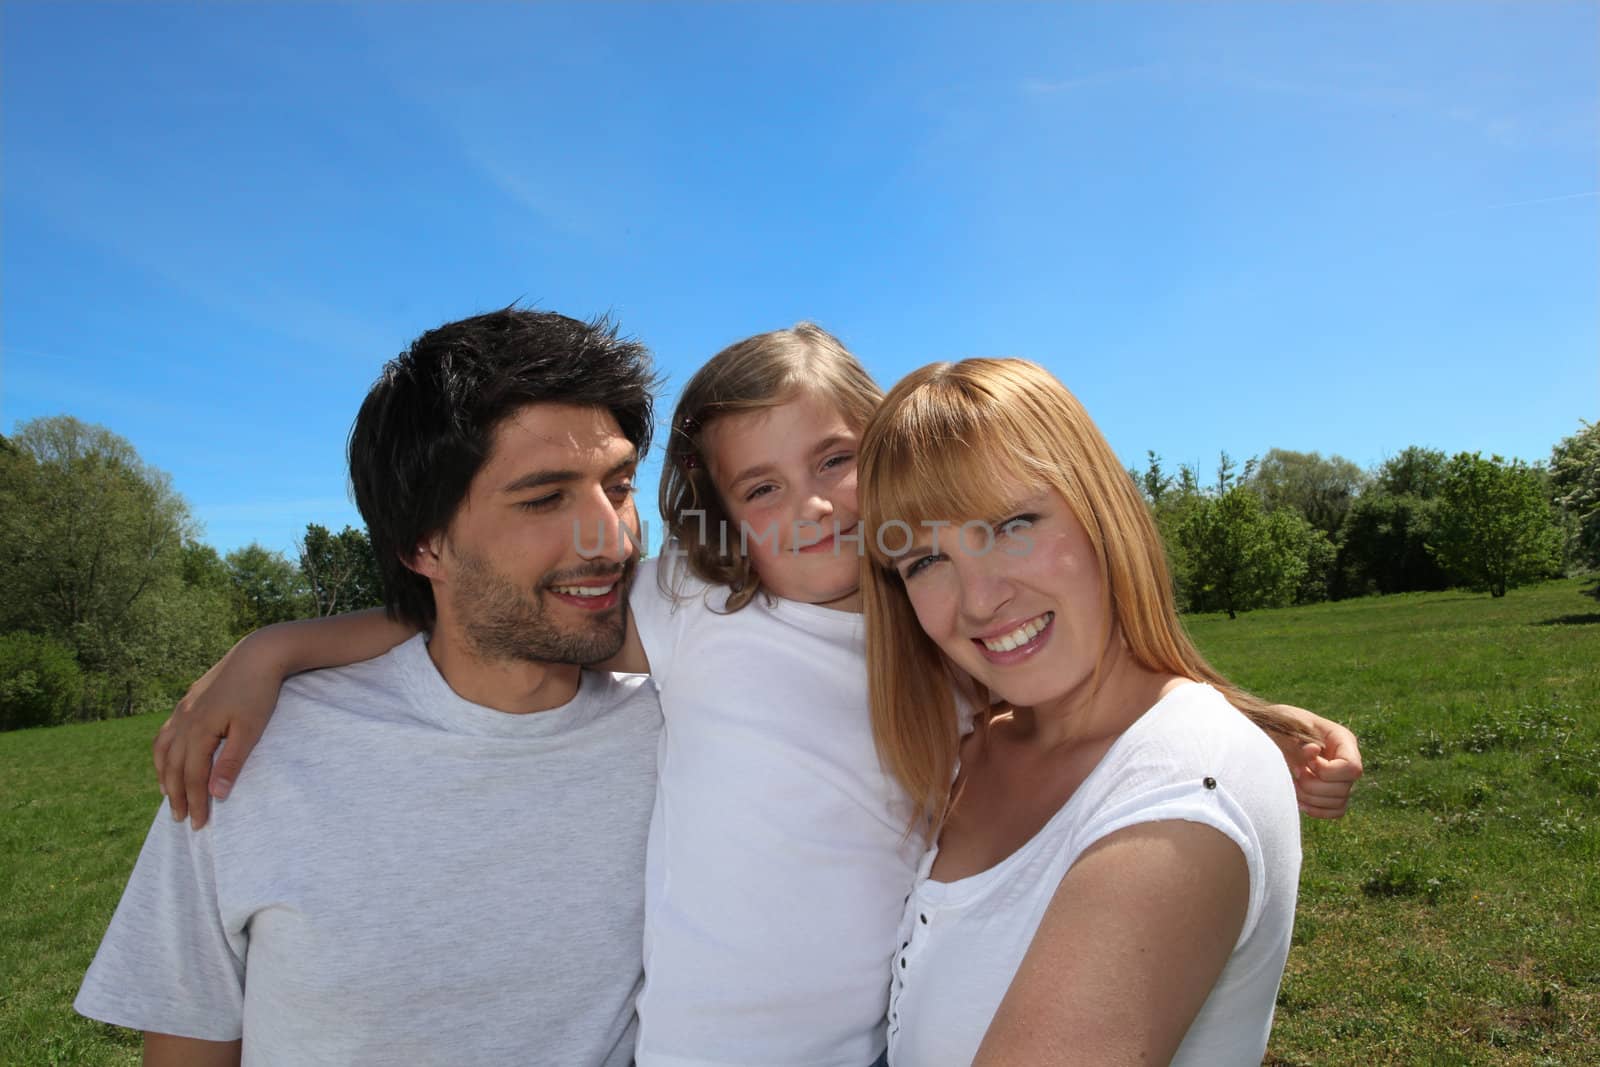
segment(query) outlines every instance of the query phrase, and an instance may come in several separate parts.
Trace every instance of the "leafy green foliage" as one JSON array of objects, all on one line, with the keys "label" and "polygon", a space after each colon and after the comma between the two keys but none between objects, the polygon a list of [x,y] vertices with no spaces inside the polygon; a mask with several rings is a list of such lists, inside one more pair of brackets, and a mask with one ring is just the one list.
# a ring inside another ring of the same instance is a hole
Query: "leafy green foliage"
[{"label": "leafy green foliage", "polygon": [[1255,467],[1247,483],[1261,498],[1268,511],[1291,509],[1299,513],[1315,528],[1323,532],[1330,540],[1337,536],[1349,507],[1364,487],[1368,477],[1355,463],[1336,455],[1325,459],[1317,452],[1304,453],[1275,448],[1268,451]]},{"label": "leafy green foliage", "polygon": [[1518,460],[1507,462],[1497,455],[1485,460],[1480,453],[1461,453],[1449,460],[1441,489],[1439,518],[1431,548],[1443,567],[1469,588],[1488,590],[1494,597],[1504,596],[1509,588],[1560,572],[1560,534],[1549,509],[1542,473]]},{"label": "leafy green foliage", "polygon": [[365,532],[348,526],[335,535],[319,524],[309,524],[300,546],[300,569],[309,587],[314,613],[323,616],[383,605],[382,577],[371,544]]},{"label": "leafy green foliage", "polygon": [[308,615],[313,607],[310,590],[298,566],[281,554],[254,543],[228,553],[225,562],[232,612],[232,631],[239,637],[260,627]]},{"label": "leafy green foliage", "polygon": [[1600,425],[1584,422],[1580,430],[1557,444],[1553,451],[1550,468],[1550,483],[1556,503],[1566,518],[1569,529],[1567,550],[1569,560],[1579,568],[1600,569]]},{"label": "leafy green foliage", "polygon": [[1197,611],[1226,611],[1231,619],[1240,611],[1292,604],[1307,572],[1311,527],[1301,516],[1287,509],[1268,513],[1256,493],[1243,484],[1236,484],[1214,497],[1197,497],[1177,524],[1177,540],[1182,547],[1186,572],[1185,589],[1189,607]]},{"label": "leafy green foliage", "polygon": [[0,634],[0,730],[57,724],[66,721],[77,709],[82,699],[83,679],[72,650],[60,642],[45,636],[23,632]]},{"label": "leafy green foliage", "polygon": [[0,630],[24,630],[50,636],[72,649],[85,681],[78,714],[88,717],[130,713],[144,702],[169,695],[175,678],[196,676],[226,648],[226,611],[205,546],[194,547],[194,523],[183,500],[172,489],[167,475],[144,464],[126,440],[104,428],[61,415],[24,422],[11,440],[16,450],[0,456],[0,585],[9,593],[0,606]]}]

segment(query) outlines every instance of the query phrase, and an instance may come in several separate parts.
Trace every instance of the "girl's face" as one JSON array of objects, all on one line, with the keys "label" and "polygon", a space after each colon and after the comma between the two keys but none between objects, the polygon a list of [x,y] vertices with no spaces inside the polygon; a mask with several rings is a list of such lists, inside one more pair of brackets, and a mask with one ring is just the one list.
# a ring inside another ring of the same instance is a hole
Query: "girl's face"
[{"label": "girl's face", "polygon": [[1084,529],[1057,491],[1019,482],[1005,487],[1000,498],[1011,502],[1003,515],[940,527],[937,546],[928,529],[918,531],[911,551],[900,557],[896,565],[920,625],[951,662],[986,687],[991,694],[1017,707],[1050,707],[1085,692],[1106,645],[1108,620],[1104,602],[1105,584],[1096,555]]},{"label": "girl's face", "polygon": [[[726,534],[731,549],[742,543],[766,590],[787,599],[853,611],[860,611],[859,576],[860,555],[856,483],[858,433],[829,402],[811,393],[805,393],[772,408],[719,417],[707,426],[703,439],[709,471],[733,524]],[[719,536],[718,531],[705,532],[710,539]]]}]

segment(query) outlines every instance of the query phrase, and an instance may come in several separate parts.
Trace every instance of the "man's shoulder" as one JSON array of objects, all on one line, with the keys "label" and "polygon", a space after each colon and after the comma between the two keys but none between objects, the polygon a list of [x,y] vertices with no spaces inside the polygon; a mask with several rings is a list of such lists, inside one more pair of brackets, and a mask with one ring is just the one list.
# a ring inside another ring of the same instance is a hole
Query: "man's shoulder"
[{"label": "man's shoulder", "polygon": [[586,669],[583,673],[583,682],[580,692],[582,698],[590,702],[593,710],[592,721],[619,723],[634,723],[650,728],[658,727],[661,715],[658,693],[647,674],[625,674]]},{"label": "man's shoulder", "polygon": [[280,692],[275,718],[288,714],[347,715],[364,719],[389,720],[409,718],[411,682],[408,678],[409,641],[380,656],[353,664],[304,672],[286,680]]}]

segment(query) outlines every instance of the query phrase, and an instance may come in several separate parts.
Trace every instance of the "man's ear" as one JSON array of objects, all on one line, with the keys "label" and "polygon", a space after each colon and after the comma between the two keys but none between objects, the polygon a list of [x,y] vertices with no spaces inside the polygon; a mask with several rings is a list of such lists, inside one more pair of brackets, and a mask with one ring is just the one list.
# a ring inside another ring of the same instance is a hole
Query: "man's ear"
[{"label": "man's ear", "polygon": [[412,571],[426,578],[440,580],[445,576],[442,558],[444,553],[444,536],[442,532],[430,534],[419,540],[408,557],[404,553],[400,554],[401,562]]}]

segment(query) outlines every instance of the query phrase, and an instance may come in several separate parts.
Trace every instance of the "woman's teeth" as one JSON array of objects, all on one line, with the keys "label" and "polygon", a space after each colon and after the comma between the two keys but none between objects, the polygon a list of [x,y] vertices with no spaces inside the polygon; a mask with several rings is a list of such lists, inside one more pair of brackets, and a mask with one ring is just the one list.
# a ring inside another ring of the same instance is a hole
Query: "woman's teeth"
[{"label": "woman's teeth", "polygon": [[982,644],[991,652],[1005,652],[1013,650],[1029,642],[1053,620],[1053,612],[1048,612],[1018,627],[1016,630],[997,638],[982,639]]}]

